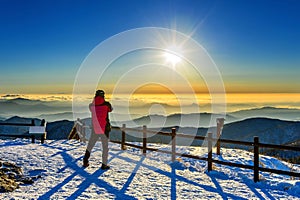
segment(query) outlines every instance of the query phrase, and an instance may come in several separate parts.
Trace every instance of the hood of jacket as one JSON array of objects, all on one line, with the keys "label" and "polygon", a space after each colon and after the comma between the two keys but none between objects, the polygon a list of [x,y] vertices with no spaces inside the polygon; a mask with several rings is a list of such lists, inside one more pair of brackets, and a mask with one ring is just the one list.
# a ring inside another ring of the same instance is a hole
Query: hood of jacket
[{"label": "hood of jacket", "polygon": [[100,105],[104,103],[105,101],[105,99],[104,98],[100,96],[96,96],[93,101],[93,104],[96,105]]}]

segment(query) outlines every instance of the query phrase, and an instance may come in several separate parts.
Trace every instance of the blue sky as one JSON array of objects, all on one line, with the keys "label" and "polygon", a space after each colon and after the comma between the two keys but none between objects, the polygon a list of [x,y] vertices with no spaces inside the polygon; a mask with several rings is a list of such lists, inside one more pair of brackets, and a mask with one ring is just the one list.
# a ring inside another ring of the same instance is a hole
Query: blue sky
[{"label": "blue sky", "polygon": [[178,1],[143,0],[137,1],[84,1],[48,0],[42,1],[26,0],[0,0],[0,93],[71,93],[74,80],[76,73],[84,59],[95,46],[111,36],[130,29],[153,26],[158,27],[173,28],[188,35],[192,33],[192,37],[206,49],[221,71],[227,92],[300,92],[300,84],[299,80],[300,70],[300,1],[295,0],[251,1],[234,0],[226,1],[201,0],[193,1],[186,0]]}]

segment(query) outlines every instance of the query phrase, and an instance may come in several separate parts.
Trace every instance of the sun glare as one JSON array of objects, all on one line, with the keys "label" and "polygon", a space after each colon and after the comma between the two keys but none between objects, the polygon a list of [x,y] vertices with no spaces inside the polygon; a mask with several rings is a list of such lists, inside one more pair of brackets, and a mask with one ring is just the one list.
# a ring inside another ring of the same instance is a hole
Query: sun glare
[{"label": "sun glare", "polygon": [[180,57],[174,54],[169,52],[165,52],[164,55],[166,59],[167,64],[168,63],[169,63],[173,64],[171,65],[174,66],[182,60]]}]

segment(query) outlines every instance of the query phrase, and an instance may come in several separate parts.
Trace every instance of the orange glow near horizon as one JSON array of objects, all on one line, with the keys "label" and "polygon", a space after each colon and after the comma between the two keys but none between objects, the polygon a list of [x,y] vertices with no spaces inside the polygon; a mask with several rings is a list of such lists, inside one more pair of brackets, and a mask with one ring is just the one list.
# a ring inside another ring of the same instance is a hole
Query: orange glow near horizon
[{"label": "orange glow near horizon", "polygon": [[[300,109],[300,93],[229,93],[224,95],[226,95],[227,111],[233,111],[241,109],[248,109],[256,107],[261,107],[270,106],[284,108],[296,108]],[[140,93],[148,89],[149,85],[138,89],[135,93],[130,96],[130,99],[139,101],[143,101],[145,103],[156,103],[167,104],[171,106],[178,106],[178,98],[184,99],[184,105],[187,105],[191,103],[190,99],[192,94],[175,94],[168,90],[168,89],[158,85],[156,87],[161,93]],[[0,94],[0,99],[4,100],[7,99],[20,98],[25,98],[34,100],[51,101],[72,102],[72,94],[9,94],[11,95],[4,94]],[[195,95],[197,99],[199,105],[207,105],[211,103],[211,95],[208,93],[197,93]],[[93,95],[82,94],[82,101],[90,101],[93,97]],[[113,94],[114,98],[118,97],[120,99],[124,97],[124,94]],[[112,95],[108,93],[106,95],[107,100],[111,100]]]}]

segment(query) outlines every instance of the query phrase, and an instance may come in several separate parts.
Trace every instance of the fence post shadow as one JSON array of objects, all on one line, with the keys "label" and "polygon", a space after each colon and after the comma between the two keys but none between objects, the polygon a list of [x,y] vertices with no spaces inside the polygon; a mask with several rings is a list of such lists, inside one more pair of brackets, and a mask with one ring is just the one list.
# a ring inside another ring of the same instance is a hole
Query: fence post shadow
[{"label": "fence post shadow", "polygon": [[173,165],[171,165],[171,192],[170,190],[171,194],[171,198],[172,200],[176,200],[177,195],[176,192],[177,191],[176,186],[176,173],[175,166]]},{"label": "fence post shadow", "polygon": [[142,165],[145,158],[143,155],[140,160],[137,162],[135,167],[131,173],[131,174],[128,178],[126,182],[123,186],[121,190],[120,191],[120,192],[125,194],[126,191],[128,187],[129,187],[133,180],[137,172]]}]

